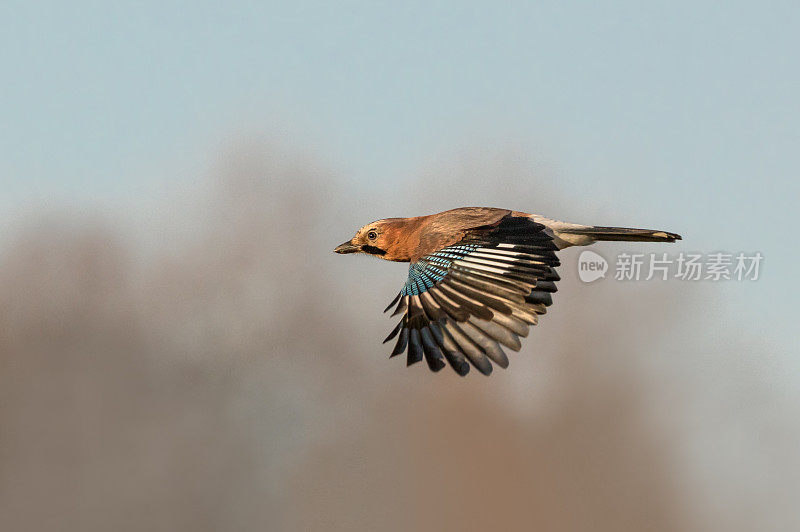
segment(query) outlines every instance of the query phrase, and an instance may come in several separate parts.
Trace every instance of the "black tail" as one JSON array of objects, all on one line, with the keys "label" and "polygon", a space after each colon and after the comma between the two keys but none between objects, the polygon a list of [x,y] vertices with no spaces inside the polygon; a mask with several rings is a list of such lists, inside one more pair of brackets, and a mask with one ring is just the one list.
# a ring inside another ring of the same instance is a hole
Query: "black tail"
[{"label": "black tail", "polygon": [[591,226],[586,228],[561,230],[560,232],[584,235],[588,236],[598,241],[630,241],[653,242],[672,242],[682,239],[680,235],[664,231],[645,229],[614,227]]}]

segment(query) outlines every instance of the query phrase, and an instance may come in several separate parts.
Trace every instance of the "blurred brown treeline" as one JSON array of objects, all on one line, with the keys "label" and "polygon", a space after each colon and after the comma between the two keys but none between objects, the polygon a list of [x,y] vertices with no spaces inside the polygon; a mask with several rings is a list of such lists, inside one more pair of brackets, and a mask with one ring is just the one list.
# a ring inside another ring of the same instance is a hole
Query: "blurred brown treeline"
[{"label": "blurred brown treeline", "polygon": [[[0,264],[0,530],[610,530],[788,530],[798,525],[795,512],[797,460],[795,413],[769,386],[769,375],[754,370],[764,345],[738,334],[722,313],[707,310],[725,305],[710,285],[602,282],[584,286],[575,281],[574,254],[563,254],[562,282],[550,314],[534,329],[508,370],[461,379],[447,369],[433,375],[422,365],[409,369],[379,344],[393,323],[379,312],[401,285],[405,267],[331,254],[332,248],[362,224],[379,217],[416,214],[475,203],[531,209],[566,218],[582,211],[539,181],[526,162],[500,155],[460,161],[391,194],[363,190],[305,158],[255,143],[224,156],[210,181],[197,184],[202,200],[165,199],[160,220],[144,223],[146,251],[116,221],[102,216],[42,215],[3,247]],[[523,193],[508,184],[527,182]],[[406,191],[425,188],[424,198]]]}]

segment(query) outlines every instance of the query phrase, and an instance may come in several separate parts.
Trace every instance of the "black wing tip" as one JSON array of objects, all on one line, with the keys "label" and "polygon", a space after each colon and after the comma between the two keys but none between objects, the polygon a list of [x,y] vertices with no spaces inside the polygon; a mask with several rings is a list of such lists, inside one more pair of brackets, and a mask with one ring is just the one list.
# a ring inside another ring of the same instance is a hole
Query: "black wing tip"
[{"label": "black wing tip", "polygon": [[447,365],[440,359],[427,359],[429,369],[434,372],[438,372]]},{"label": "black wing tip", "polygon": [[466,362],[462,362],[451,366],[453,369],[459,376],[464,377],[468,374],[470,370],[470,365]]},{"label": "black wing tip", "polygon": [[389,334],[384,340],[382,343],[385,344],[394,338],[399,333],[402,328],[403,324],[403,323],[402,319]]},{"label": "black wing tip", "polygon": [[482,375],[487,376],[487,377],[491,375],[493,371],[493,366],[490,362],[489,364],[475,366]]},{"label": "black wing tip", "polygon": [[391,358],[400,354],[404,352],[408,343],[408,329],[401,327],[399,335],[397,341],[393,350],[390,355],[390,359]]},{"label": "black wing tip", "polygon": [[398,292],[398,293],[394,298],[383,311],[385,313],[389,311],[393,306],[397,304],[402,294],[402,292]]}]

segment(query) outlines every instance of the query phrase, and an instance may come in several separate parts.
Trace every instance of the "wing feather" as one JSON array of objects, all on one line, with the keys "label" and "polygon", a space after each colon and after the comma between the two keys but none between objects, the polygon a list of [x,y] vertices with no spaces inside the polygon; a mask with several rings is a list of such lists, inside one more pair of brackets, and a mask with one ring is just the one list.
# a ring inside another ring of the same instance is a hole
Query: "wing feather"
[{"label": "wing feather", "polygon": [[435,372],[441,370],[445,365],[443,359],[443,355],[428,326],[420,330],[425,358],[430,369]]},{"label": "wing feather", "polygon": [[469,321],[458,325],[462,331],[486,354],[489,359],[504,368],[508,366],[508,359],[498,343]]},{"label": "wing feather", "polygon": [[492,370],[492,366],[484,351],[467,336],[460,327],[458,323],[448,317],[443,324],[443,331],[451,336],[455,343],[458,345],[459,349],[476,369],[485,375],[491,374]]},{"label": "wing feather", "polygon": [[415,328],[411,328],[410,331],[407,358],[407,365],[409,366],[422,360],[423,358],[423,348],[419,329]]},{"label": "wing feather", "polygon": [[390,358],[398,355],[404,352],[408,343],[409,329],[405,327],[401,330],[394,348],[390,355]]},{"label": "wing feather", "polygon": [[470,317],[469,322],[480,329],[489,336],[501,344],[515,351],[519,351],[521,347],[521,343],[518,336],[508,329],[499,323],[493,320],[489,321],[474,317]]},{"label": "wing feather", "polygon": [[431,323],[430,327],[431,331],[439,344],[448,362],[453,370],[458,374],[462,376],[466,375],[469,371],[470,366],[459,347],[450,336],[442,331],[442,327],[438,324]]}]

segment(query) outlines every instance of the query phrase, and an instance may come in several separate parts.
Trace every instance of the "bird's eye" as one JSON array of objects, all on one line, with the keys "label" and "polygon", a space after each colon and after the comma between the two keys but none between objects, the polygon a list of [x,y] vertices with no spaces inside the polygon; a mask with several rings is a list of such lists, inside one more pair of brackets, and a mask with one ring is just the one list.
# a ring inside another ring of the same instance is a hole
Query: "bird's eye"
[{"label": "bird's eye", "polygon": [[377,237],[377,232],[373,230],[370,230],[367,234],[368,239],[373,240],[375,240]]}]

